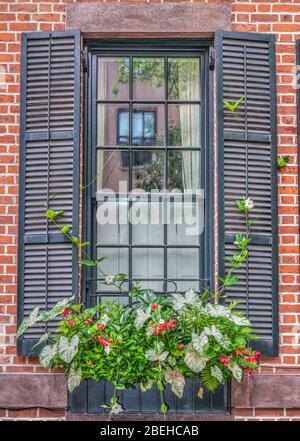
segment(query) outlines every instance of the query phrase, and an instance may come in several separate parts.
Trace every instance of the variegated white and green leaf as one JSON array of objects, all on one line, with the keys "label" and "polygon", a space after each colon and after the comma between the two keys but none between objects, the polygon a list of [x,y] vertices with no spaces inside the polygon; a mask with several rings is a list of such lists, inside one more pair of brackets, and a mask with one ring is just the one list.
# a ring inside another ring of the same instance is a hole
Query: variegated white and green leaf
[{"label": "variegated white and green leaf", "polygon": [[234,363],[230,363],[228,366],[228,368],[232,374],[233,378],[238,382],[241,382],[243,377],[243,370],[238,364]]},{"label": "variegated white and green leaf", "polygon": [[51,363],[52,360],[57,356],[58,352],[58,350],[57,343],[54,344],[45,346],[42,350],[39,357],[40,364],[44,367],[49,367]]},{"label": "variegated white and green leaf", "polygon": [[151,378],[147,378],[141,381],[143,382],[140,383],[140,387],[142,392],[146,392],[146,391],[151,389],[152,388],[154,384],[154,380],[150,379]]},{"label": "variegated white and green leaf", "polygon": [[58,345],[58,349],[59,355],[62,360],[67,363],[71,362],[78,351],[79,336],[77,334],[72,337],[71,341],[67,340],[69,339],[65,337],[64,336],[60,338]]},{"label": "variegated white and green leaf", "polygon": [[146,351],[145,356],[149,361],[157,361],[161,362],[165,361],[169,353],[170,352],[165,351],[159,354],[158,354],[153,350],[155,349],[150,349]]},{"label": "variegated white and green leaf", "polygon": [[180,398],[182,398],[184,390],[185,384],[185,379],[183,375],[179,370],[178,368],[177,368],[173,370],[169,368],[168,368],[165,374],[165,381],[171,385],[171,389],[174,394]]},{"label": "variegated white and green leaf", "polygon": [[206,365],[207,359],[199,354],[197,351],[193,350],[188,350],[185,355],[184,359],[185,363],[193,372],[198,374],[200,372],[204,369]]},{"label": "variegated white and green leaf", "polygon": [[47,332],[43,334],[38,341],[32,348],[32,349],[43,343],[48,340],[52,332]]},{"label": "variegated white and green leaf", "polygon": [[17,331],[17,338],[19,338],[28,328],[32,326],[40,320],[42,320],[41,319],[39,315],[39,307],[37,307],[32,310],[28,317],[25,318],[20,325]]},{"label": "variegated white and green leaf", "polygon": [[182,295],[177,293],[173,293],[172,296],[171,302],[173,306],[176,311],[180,311],[185,306],[186,300],[185,302],[185,297]]},{"label": "variegated white and green leaf", "polygon": [[211,369],[211,375],[218,380],[219,383],[222,383],[223,379],[223,374],[221,369],[217,366],[212,366]]},{"label": "variegated white and green leaf", "polygon": [[200,353],[204,353],[203,352],[207,347],[209,343],[208,337],[207,336],[205,332],[203,332],[199,335],[195,333],[192,333],[192,345],[195,350]]},{"label": "variegated white and green leaf", "polygon": [[80,367],[76,367],[72,364],[69,371],[68,376],[68,388],[69,392],[71,392],[77,387],[80,385],[82,377],[82,372]]},{"label": "variegated white and green leaf", "polygon": [[198,300],[198,295],[196,291],[194,289],[190,288],[185,294],[185,303],[188,304],[196,304]]},{"label": "variegated white and green leaf", "polygon": [[64,299],[55,304],[55,306],[51,309],[47,311],[44,311],[41,315],[41,320],[45,322],[51,320],[62,313],[64,310],[66,308],[73,302],[74,298],[74,296],[72,296],[72,297]]},{"label": "variegated white and green leaf", "polygon": [[230,318],[236,325],[241,326],[251,326],[251,324],[247,317],[240,317],[234,314],[232,314]]},{"label": "variegated white and green leaf", "polygon": [[145,311],[141,308],[136,310],[135,326],[137,330],[141,329],[146,321],[146,320],[150,318],[151,314],[150,315],[150,311]]}]

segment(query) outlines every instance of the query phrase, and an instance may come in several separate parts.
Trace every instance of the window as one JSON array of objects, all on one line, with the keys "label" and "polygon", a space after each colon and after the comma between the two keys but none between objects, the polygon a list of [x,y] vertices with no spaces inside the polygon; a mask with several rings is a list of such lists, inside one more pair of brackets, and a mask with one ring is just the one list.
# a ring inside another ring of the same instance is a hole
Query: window
[{"label": "window", "polygon": [[[166,294],[175,290],[182,292],[191,287],[200,291],[206,285],[208,277],[208,264],[205,247],[205,225],[208,221],[204,211],[204,198],[207,177],[205,173],[206,155],[206,138],[205,123],[207,117],[205,51],[191,49],[169,51],[164,46],[160,49],[99,51],[93,54],[94,73],[91,78],[91,89],[95,95],[90,108],[93,135],[91,149],[92,153],[90,178],[95,180],[91,194],[91,205],[93,225],[91,233],[96,239],[95,257],[106,256],[102,269],[107,275],[122,272],[129,275],[120,294],[114,287],[105,285],[103,278],[99,273],[93,286],[92,295],[107,298],[118,295],[119,301],[128,302],[127,293],[135,281],[140,281],[143,287],[155,289],[159,293]],[[197,233],[190,234],[190,220],[199,216]],[[111,223],[107,218],[111,214],[115,221]]]}]

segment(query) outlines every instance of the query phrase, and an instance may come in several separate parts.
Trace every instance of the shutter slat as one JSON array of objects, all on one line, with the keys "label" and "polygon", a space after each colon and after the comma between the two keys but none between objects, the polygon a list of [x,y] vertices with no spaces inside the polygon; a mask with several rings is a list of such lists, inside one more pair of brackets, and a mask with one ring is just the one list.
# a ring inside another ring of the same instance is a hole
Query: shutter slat
[{"label": "shutter slat", "polygon": [[[262,338],[255,344],[266,355],[276,355],[278,351],[277,246],[277,208],[276,125],[276,111],[275,42],[273,37],[269,35],[228,32],[217,32],[216,45],[218,127],[217,131],[219,152],[218,168],[219,184],[218,188],[219,196],[218,210],[219,214],[219,271],[222,276],[228,268],[224,261],[224,257],[228,257],[237,250],[233,244],[235,233],[246,233],[246,223],[243,215],[237,212],[235,200],[245,195],[254,200],[255,207],[251,214],[256,220],[251,229],[252,240],[249,246],[247,262],[236,272],[238,279],[237,284],[226,290],[226,301],[240,300],[239,310],[247,314],[252,322],[255,332]],[[244,95],[244,100],[233,115],[223,104],[224,99],[230,102],[234,102]]]},{"label": "shutter slat", "polygon": [[[79,138],[80,62],[80,31],[65,31],[60,32],[24,34],[22,38],[21,99],[21,118],[20,197],[19,254],[18,317],[18,323],[36,306],[45,309],[51,308],[57,301],[77,293],[77,260],[76,251],[69,240],[59,233],[56,227],[44,217],[45,203],[50,196],[57,195],[49,200],[48,209],[65,210],[61,222],[73,225],[73,234],[78,236]],[[28,330],[18,342],[18,353],[22,355],[32,355],[31,348],[46,330],[54,330],[57,319],[46,325],[39,324]]]}]

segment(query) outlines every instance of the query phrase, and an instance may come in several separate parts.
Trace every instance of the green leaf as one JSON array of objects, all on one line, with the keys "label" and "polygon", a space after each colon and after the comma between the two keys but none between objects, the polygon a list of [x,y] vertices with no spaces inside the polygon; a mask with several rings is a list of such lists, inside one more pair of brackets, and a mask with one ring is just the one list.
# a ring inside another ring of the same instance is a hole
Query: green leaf
[{"label": "green leaf", "polygon": [[164,402],[161,406],[160,411],[160,412],[164,414],[168,411],[168,407]]},{"label": "green leaf", "polygon": [[101,258],[97,258],[95,261],[95,262],[97,265],[103,262],[106,258],[107,257],[99,257]]},{"label": "green leaf", "polygon": [[153,380],[149,378],[146,378],[141,381],[140,386],[142,392],[146,392],[146,391],[151,389],[152,388],[154,384],[154,380]]},{"label": "green leaf", "polygon": [[16,335],[18,339],[28,328],[32,326],[36,323],[41,319],[39,315],[39,307],[36,307],[29,315],[29,316],[24,319],[20,325],[17,331],[17,333]]},{"label": "green leaf", "polygon": [[91,267],[96,267],[97,265],[97,263],[92,260],[82,259],[80,261],[79,259],[79,264]]},{"label": "green leaf", "polygon": [[203,332],[199,335],[195,334],[197,333],[192,333],[192,345],[195,350],[200,353],[204,353],[203,352],[207,347],[209,343],[208,337],[207,336],[205,332]]},{"label": "green leaf", "polygon": [[119,273],[115,275],[115,280],[118,281],[122,281],[126,278],[126,274],[122,273]]},{"label": "green leaf", "polygon": [[229,363],[228,368],[230,372],[231,372],[233,377],[236,381],[240,383],[242,381],[243,375],[243,370],[238,364],[234,363]]},{"label": "green leaf", "polygon": [[197,292],[193,289],[192,288],[187,291],[186,292],[184,296],[178,293],[174,293],[173,292],[171,301],[175,310],[181,310],[185,305],[190,304],[195,305],[198,301],[198,296]]},{"label": "green leaf", "polygon": [[38,341],[32,348],[33,349],[44,342],[48,340],[51,334],[51,332],[47,332],[45,333],[44,333]]},{"label": "green leaf", "polygon": [[45,212],[45,216],[50,220],[54,220],[58,217],[62,215],[64,212],[64,210],[54,211],[56,210],[48,210]]},{"label": "green leaf", "polygon": [[60,229],[61,232],[65,234],[67,234],[71,229],[72,228],[71,225],[67,224],[69,225],[66,225],[61,228]]},{"label": "green leaf", "polygon": [[199,373],[205,368],[207,359],[204,357],[198,354],[198,352],[194,350],[188,350],[185,355],[184,360],[184,361],[188,368],[192,370],[193,372],[197,374]]},{"label": "green leaf", "polygon": [[283,156],[279,156],[277,159],[277,164],[278,168],[282,168],[286,167],[289,162],[290,158],[289,155],[285,155]]},{"label": "green leaf", "polygon": [[45,346],[41,352],[39,358],[40,364],[44,367],[49,367],[51,363],[51,362],[57,355],[58,348],[57,347],[57,343],[54,344]]},{"label": "green leaf", "polygon": [[169,368],[168,368],[165,374],[165,381],[171,385],[171,389],[172,391],[177,397],[182,398],[184,390],[185,384],[185,379],[183,375],[179,370],[178,368],[177,368],[173,370]]},{"label": "green leaf", "polygon": [[90,242],[88,241],[80,243],[78,245],[80,248],[90,245]]},{"label": "green leaf", "polygon": [[58,346],[58,352],[60,357],[64,362],[69,363],[73,360],[74,356],[78,353],[79,336],[77,334],[72,337],[71,341],[69,341],[67,337],[62,336],[59,341]]},{"label": "green leaf", "polygon": [[69,371],[68,376],[68,388],[69,392],[71,392],[77,387],[80,385],[82,377],[82,372],[80,367],[77,368],[72,364]]},{"label": "green leaf", "polygon": [[223,374],[221,369],[217,366],[212,366],[211,369],[211,375],[218,380],[219,383],[222,383],[223,379]]}]

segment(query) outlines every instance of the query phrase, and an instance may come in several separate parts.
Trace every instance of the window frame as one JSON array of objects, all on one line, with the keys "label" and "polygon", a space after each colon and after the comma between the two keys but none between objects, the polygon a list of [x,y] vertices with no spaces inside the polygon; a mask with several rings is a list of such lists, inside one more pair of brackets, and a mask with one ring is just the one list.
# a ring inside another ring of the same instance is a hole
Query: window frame
[{"label": "window frame", "polygon": [[[213,74],[210,63],[210,49],[212,41],[208,39],[204,40],[200,39],[134,39],[122,40],[109,39],[105,40],[87,40],[84,47],[87,52],[88,69],[84,77],[84,161],[84,177],[83,182],[84,186],[83,205],[83,239],[91,242],[88,251],[95,258],[95,248],[92,238],[96,237],[95,224],[92,213],[96,203],[92,198],[94,185],[88,185],[95,173],[92,169],[94,155],[93,148],[96,144],[96,129],[92,134],[92,129],[95,125],[96,112],[95,107],[97,102],[96,95],[96,82],[92,80],[97,68],[96,61],[96,55],[125,55],[130,54],[154,56],[166,53],[171,56],[179,55],[184,56],[201,54],[203,58],[203,76],[203,85],[201,85],[201,99],[202,107],[206,107],[201,118],[202,131],[201,138],[201,145],[205,152],[205,160],[201,165],[201,171],[205,185],[206,192],[205,197],[205,228],[203,256],[203,273],[199,275],[206,281],[204,286],[213,287],[215,282],[214,274],[215,270],[214,237],[214,126],[214,107]],[[81,289],[83,302],[89,304],[99,296],[96,292],[95,280],[93,280],[93,270],[89,268],[83,268]]]}]

